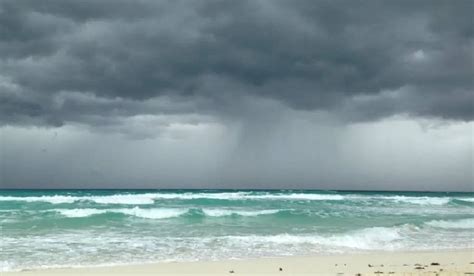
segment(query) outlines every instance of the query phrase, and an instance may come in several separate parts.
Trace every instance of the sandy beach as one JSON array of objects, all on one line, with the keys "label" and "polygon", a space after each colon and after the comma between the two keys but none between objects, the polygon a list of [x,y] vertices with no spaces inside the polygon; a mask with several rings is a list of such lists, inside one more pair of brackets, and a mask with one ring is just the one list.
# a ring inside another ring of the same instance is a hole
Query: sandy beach
[{"label": "sandy beach", "polygon": [[123,266],[56,269],[48,269],[32,271],[10,272],[1,274],[6,276],[23,275],[36,275],[40,276],[57,275],[71,276],[76,275],[177,275],[181,274],[204,275],[228,275],[232,274],[245,275],[357,275],[468,275],[474,275],[474,250],[465,250],[463,251],[386,253],[349,255],[315,256],[253,259],[249,260],[238,260],[203,262],[194,262],[182,263],[178,262]]}]

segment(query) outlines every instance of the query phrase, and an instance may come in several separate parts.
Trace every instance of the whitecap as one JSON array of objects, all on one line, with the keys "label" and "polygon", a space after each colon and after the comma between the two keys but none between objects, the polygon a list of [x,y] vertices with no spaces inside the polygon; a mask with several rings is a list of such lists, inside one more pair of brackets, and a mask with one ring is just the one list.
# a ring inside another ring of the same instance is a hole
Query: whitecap
[{"label": "whitecap", "polygon": [[244,210],[221,209],[220,209],[203,209],[203,213],[207,216],[215,217],[219,217],[235,215],[244,216],[255,216],[273,214],[277,213],[281,210],[258,210],[254,211]]},{"label": "whitecap", "polygon": [[107,210],[93,209],[57,209],[56,211],[60,213],[60,214],[64,216],[73,218],[84,217],[88,217],[93,215],[102,214],[107,212]]},{"label": "whitecap", "polygon": [[155,219],[162,219],[169,218],[178,217],[188,212],[188,209],[180,209],[164,208],[148,209],[144,209],[136,207],[135,208],[129,209],[119,209],[109,210],[112,212],[116,213],[120,213],[128,215],[142,218]]},{"label": "whitecap", "polygon": [[189,209],[158,208],[148,209],[144,209],[137,207],[133,208],[107,209],[93,209],[89,208],[71,209],[56,209],[55,211],[59,213],[64,216],[73,218],[82,217],[87,217],[99,214],[110,213],[115,213],[138,217],[142,218],[155,219],[163,219],[167,218],[178,217],[186,213]]},{"label": "whitecap", "polygon": [[317,194],[295,193],[293,194],[278,194],[256,195],[252,195],[246,196],[246,198],[251,199],[268,199],[272,200],[276,199],[285,200],[311,200],[324,201],[343,200],[346,198],[345,197],[341,195],[325,194]]},{"label": "whitecap", "polygon": [[53,196],[30,196],[26,197],[6,196],[0,196],[0,201],[15,201],[34,202],[48,202],[54,204],[68,203],[72,203],[78,199],[76,197],[68,196],[55,195]]},{"label": "whitecap", "polygon": [[328,200],[342,200],[346,198],[342,195],[326,194],[313,194],[309,193],[273,194],[267,193],[259,194],[255,194],[248,192],[227,192],[223,193],[156,193],[134,194],[121,194],[97,196],[67,196],[63,195],[45,196],[27,196],[23,197],[17,196],[0,196],[0,201],[13,201],[36,202],[47,202],[52,204],[71,203],[82,201],[90,201],[101,204],[143,205],[150,205],[155,203],[155,200],[170,200],[174,199],[181,200],[206,199],[225,200],[317,200],[321,201]]},{"label": "whitecap", "polygon": [[459,197],[461,198],[456,198],[457,200],[469,202],[474,202],[474,198]]},{"label": "whitecap", "polygon": [[421,197],[401,196],[391,196],[389,197],[385,197],[385,199],[394,200],[392,201],[421,205],[444,205],[449,203],[450,199],[451,198],[437,197]]},{"label": "whitecap", "polygon": [[474,227],[474,218],[467,218],[469,219],[451,220],[435,220],[427,222],[424,224],[434,227],[438,228],[453,229],[473,229]]},{"label": "whitecap", "polygon": [[92,201],[99,204],[112,204],[135,205],[145,205],[154,204],[154,196],[147,194],[117,194],[119,195],[99,196],[85,197],[81,200],[87,200]]}]

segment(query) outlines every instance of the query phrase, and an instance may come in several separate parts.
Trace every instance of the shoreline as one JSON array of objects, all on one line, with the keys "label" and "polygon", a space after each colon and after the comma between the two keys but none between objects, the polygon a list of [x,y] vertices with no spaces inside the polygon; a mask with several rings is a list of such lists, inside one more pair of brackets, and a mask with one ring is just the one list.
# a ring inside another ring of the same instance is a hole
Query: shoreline
[{"label": "shoreline", "polygon": [[195,275],[228,275],[232,274],[253,275],[312,275],[317,274],[322,275],[402,275],[408,273],[412,275],[474,275],[474,249],[458,250],[393,252],[362,252],[357,254],[318,255],[306,256],[266,257],[251,259],[212,261],[166,262],[143,264],[104,266],[79,267],[75,268],[50,268],[12,272],[2,272],[1,275],[37,275],[41,276],[56,275],[63,275],[67,276],[80,275],[168,275],[190,274]]}]

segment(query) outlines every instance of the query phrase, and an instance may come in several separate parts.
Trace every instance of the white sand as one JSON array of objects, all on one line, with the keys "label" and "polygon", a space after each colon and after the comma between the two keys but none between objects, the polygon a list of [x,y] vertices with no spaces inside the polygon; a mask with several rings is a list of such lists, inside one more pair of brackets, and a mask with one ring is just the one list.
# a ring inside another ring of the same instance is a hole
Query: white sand
[{"label": "white sand", "polygon": [[474,250],[469,250],[461,251],[393,253],[323,256],[271,258],[264,258],[248,260],[214,261],[216,262],[163,263],[127,266],[56,269],[4,273],[1,275],[36,275],[40,276],[55,275],[62,275],[66,276],[79,275],[175,275],[183,274],[194,275],[359,275],[461,275],[466,276],[474,273]]}]

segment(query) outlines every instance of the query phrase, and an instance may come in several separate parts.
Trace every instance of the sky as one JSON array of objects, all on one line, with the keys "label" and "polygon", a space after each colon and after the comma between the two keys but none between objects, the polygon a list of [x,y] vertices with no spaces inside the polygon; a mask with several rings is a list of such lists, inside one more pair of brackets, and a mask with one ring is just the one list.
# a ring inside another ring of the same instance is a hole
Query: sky
[{"label": "sky", "polygon": [[84,0],[0,0],[0,188],[248,188],[458,191],[473,191],[474,43],[473,1],[426,1],[250,0],[228,1]]}]

